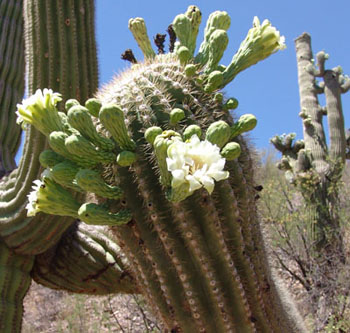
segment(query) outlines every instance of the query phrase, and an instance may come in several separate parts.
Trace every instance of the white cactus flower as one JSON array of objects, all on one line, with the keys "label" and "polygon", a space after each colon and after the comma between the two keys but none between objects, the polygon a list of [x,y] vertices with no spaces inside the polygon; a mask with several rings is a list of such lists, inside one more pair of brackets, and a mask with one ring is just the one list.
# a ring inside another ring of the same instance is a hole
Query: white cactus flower
[{"label": "white cactus flower", "polygon": [[[266,19],[260,25],[260,20],[255,16],[253,20],[253,29],[251,29],[256,35],[260,35],[262,38],[262,43],[264,43],[264,48],[267,49],[270,47],[274,47],[274,49],[269,52],[273,53],[286,48],[285,42],[285,38],[284,36],[280,36],[280,32],[274,27],[272,26],[270,21]],[[253,30],[256,29],[255,31]]]},{"label": "white cactus flower", "polygon": [[261,24],[259,18],[254,16],[253,27],[248,32],[247,36],[242,42],[237,52],[232,59],[230,65],[228,65],[223,73],[224,77],[224,85],[226,85],[235,78],[237,74],[260,61],[263,60],[279,50],[283,50],[286,48],[285,41],[285,37],[280,35],[280,33],[276,28],[272,26],[269,20],[264,20]]},{"label": "white cactus flower", "polygon": [[23,100],[21,104],[17,104],[17,123],[25,125],[28,124],[32,124],[44,134],[46,135],[51,131],[60,129],[60,120],[57,114],[56,106],[58,102],[62,100],[61,94],[53,92],[51,89],[45,89],[44,90],[38,89],[35,94]]},{"label": "white cactus flower", "polygon": [[80,206],[80,203],[76,201],[71,192],[55,182],[51,177],[49,170],[43,172],[42,179],[40,180],[35,180],[32,189],[28,196],[28,203],[26,207],[27,211],[27,216],[35,216],[39,212],[43,212],[49,214],[63,216],[70,216],[78,219],[78,210]]},{"label": "white cactus flower", "polygon": [[27,212],[27,216],[35,216],[36,214],[39,210],[36,204],[38,199],[38,193],[43,183],[41,180],[38,179],[33,181],[34,185],[32,186],[32,190],[27,197],[28,197],[28,203],[26,206]]},{"label": "white cactus flower", "polygon": [[208,141],[200,141],[197,135],[193,135],[190,140],[185,142],[177,141],[170,145],[167,151],[168,156],[166,160],[168,169],[172,175],[172,181],[171,185],[173,189],[175,189],[186,184],[188,185],[188,195],[192,194],[194,191],[203,187],[211,194],[215,185],[214,181],[220,181],[229,177],[229,172],[223,170],[225,165],[225,159],[220,154],[220,150],[218,146],[214,145]]}]

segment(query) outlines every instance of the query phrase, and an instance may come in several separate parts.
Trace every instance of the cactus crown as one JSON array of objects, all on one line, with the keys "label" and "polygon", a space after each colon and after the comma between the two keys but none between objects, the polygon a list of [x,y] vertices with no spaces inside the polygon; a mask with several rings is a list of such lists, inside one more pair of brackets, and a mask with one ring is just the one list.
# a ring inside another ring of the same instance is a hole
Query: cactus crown
[{"label": "cactus crown", "polygon": [[[19,121],[32,124],[48,137],[52,149],[75,164],[77,169],[84,167],[93,168],[102,174],[102,170],[117,162],[118,166],[128,167],[138,158],[139,152],[149,151],[151,145],[157,162],[160,182],[164,186],[170,200],[181,200],[193,193],[193,182],[197,183],[196,187],[212,188],[213,181],[225,178],[229,175],[222,171],[226,159],[237,158],[240,151],[238,144],[232,145],[231,141],[238,135],[255,127],[256,119],[251,115],[244,116],[234,124],[227,113],[228,109],[238,107],[235,99],[224,100],[213,93],[230,82],[238,72],[284,47],[283,40],[266,19],[261,26],[255,17],[253,27],[249,32],[246,39],[233,59],[237,64],[232,63],[227,67],[218,64],[228,43],[226,31],[230,24],[230,18],[227,13],[218,11],[211,14],[207,23],[204,39],[196,56],[194,54],[201,14],[197,7],[191,5],[186,13],[176,16],[172,25],[178,40],[175,44],[175,53],[155,55],[149,40],[145,23],[142,18],[129,19],[129,27],[145,56],[144,63],[137,63],[101,90],[96,99],[89,99],[83,108],[76,100],[67,100],[66,107],[67,115],[58,112],[55,108],[59,95],[49,90],[39,91],[18,107]],[[197,159],[207,160],[202,167],[192,172],[194,160],[183,162],[189,157],[185,154],[177,157],[183,166],[175,169],[170,156],[175,151],[180,151],[175,144],[184,149],[194,149]],[[213,176],[212,169],[219,171],[216,164],[211,165],[205,157],[207,150],[213,145],[223,149],[225,157],[220,156],[220,148],[217,157],[220,161],[220,171],[225,173],[225,177]],[[68,175],[67,171],[68,182],[60,179],[50,172],[50,177],[71,189],[81,190],[74,177]],[[186,185],[182,186],[180,196],[171,193],[178,178],[183,177]],[[150,145],[145,142],[144,135],[156,126],[156,134]],[[193,143],[199,139],[205,139],[194,148]],[[199,129],[189,134],[194,125]],[[254,61],[250,63],[251,53],[254,53]],[[240,64],[244,64],[244,68],[239,68]],[[235,153],[230,153],[234,149]]]}]

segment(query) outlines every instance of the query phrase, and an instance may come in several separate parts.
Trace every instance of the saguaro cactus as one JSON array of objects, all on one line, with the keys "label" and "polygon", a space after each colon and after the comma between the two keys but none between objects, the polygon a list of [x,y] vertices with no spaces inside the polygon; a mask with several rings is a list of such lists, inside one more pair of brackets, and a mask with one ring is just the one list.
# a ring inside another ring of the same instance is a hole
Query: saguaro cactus
[{"label": "saguaro cactus", "polygon": [[[290,134],[282,136],[275,136],[271,141],[282,154],[282,159],[278,166],[285,171],[286,177],[299,188],[314,215],[313,232],[313,240],[318,251],[327,250],[329,254],[334,253],[337,257],[342,256],[342,239],[339,227],[339,220],[337,212],[338,195],[337,190],[337,183],[341,177],[343,168],[346,160],[349,156],[349,140],[346,136],[344,125],[344,119],[341,101],[341,94],[347,92],[350,88],[350,80],[342,74],[341,68],[337,67],[330,70],[325,70],[325,62],[329,56],[322,51],[316,54],[316,68],[314,63],[311,45],[311,38],[308,34],[304,33],[295,40],[297,59],[301,111],[298,115],[302,118],[304,139],[293,142],[295,134]],[[329,145],[327,144],[323,120],[326,115],[328,121]],[[318,94],[325,94],[326,106],[322,107],[318,100]],[[323,78],[323,82],[316,82],[316,78]]]},{"label": "saguaro cactus", "polygon": [[[177,16],[172,25],[178,40],[175,44],[174,53],[155,55],[151,48],[144,22],[139,18],[130,20],[129,26],[146,58],[143,63],[137,63],[97,94],[97,100],[88,100],[83,107],[76,100],[65,103],[68,118],[58,112],[56,104],[60,98],[58,94],[48,90],[38,92],[19,107],[19,119],[24,123],[33,124],[47,136],[53,151],[45,154],[59,158],[42,159],[47,169],[29,197],[28,212],[33,215],[41,211],[78,218],[90,224],[111,225],[118,244],[126,255],[138,287],[163,323],[165,332],[304,332],[303,323],[292,302],[271,270],[254,203],[253,165],[248,146],[241,134],[254,128],[257,119],[250,114],[234,121],[228,111],[238,105],[233,99],[225,100],[219,90],[229,83],[238,73],[284,47],[283,39],[266,19],[262,24],[255,18],[251,29],[229,66],[218,65],[226,45],[226,31],[231,23],[227,12],[214,12],[209,18],[198,56],[194,54],[201,13],[197,7],[191,5],[186,13]],[[55,177],[55,169],[61,163],[70,163],[77,172],[73,178],[71,172],[60,172],[61,178]],[[91,201],[72,196],[72,188],[88,194]],[[46,280],[56,281],[60,280],[47,274]],[[91,129],[91,123],[95,124],[98,134]],[[89,117],[92,121],[78,121]]]},{"label": "saguaro cactus", "polygon": [[[94,5],[92,1],[59,1],[55,2],[39,1],[23,1],[3,0],[0,5],[0,76],[0,113],[1,117],[0,144],[0,249],[1,264],[0,269],[1,292],[0,293],[0,332],[19,332],[21,327],[22,307],[22,300],[29,286],[34,267],[42,283],[58,288],[90,293],[123,292],[134,288],[134,284],[117,254],[115,245],[96,229],[87,234],[81,225],[69,227],[76,222],[71,218],[53,216],[41,213],[34,217],[28,217],[26,212],[27,196],[31,189],[32,183],[42,172],[38,159],[39,155],[47,145],[45,137],[33,127],[26,126],[26,135],[21,162],[15,171],[14,159],[19,143],[20,127],[16,122],[15,105],[23,99],[24,81],[24,40],[26,45],[28,88],[30,94],[39,88],[49,87],[64,92],[63,98],[67,99],[72,97],[84,100],[92,95],[97,89],[97,72],[96,49],[94,34]],[[72,257],[68,257],[63,250],[68,247],[73,248],[72,253],[76,263],[90,262],[88,270],[77,269],[67,277],[67,266],[71,265]],[[111,270],[125,278],[119,286],[105,278],[111,275]],[[66,242],[58,243],[64,233]],[[58,260],[60,267],[55,267],[54,260]]]}]

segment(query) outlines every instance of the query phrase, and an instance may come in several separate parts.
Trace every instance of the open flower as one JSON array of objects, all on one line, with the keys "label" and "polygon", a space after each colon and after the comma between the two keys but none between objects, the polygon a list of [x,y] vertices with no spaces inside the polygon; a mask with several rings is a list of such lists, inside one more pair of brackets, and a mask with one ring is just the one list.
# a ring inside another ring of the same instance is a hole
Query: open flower
[{"label": "open flower", "polygon": [[62,130],[62,122],[59,116],[58,111],[56,107],[57,103],[62,100],[60,93],[55,93],[50,89],[45,88],[43,91],[39,89],[35,92],[35,94],[26,99],[22,100],[22,104],[17,104],[17,123],[21,124],[31,124],[33,125],[44,134],[47,135],[54,131]]},{"label": "open flower", "polygon": [[225,159],[220,154],[220,150],[218,146],[214,145],[208,141],[200,141],[197,135],[193,135],[190,140],[185,142],[177,141],[170,145],[167,151],[168,156],[166,160],[168,168],[172,175],[172,179],[171,186],[173,190],[180,189],[180,187],[183,192],[186,188],[188,193],[184,193],[184,197],[191,195],[194,191],[203,187],[211,194],[215,185],[214,181],[220,181],[229,177],[229,172],[223,170],[225,165]]},{"label": "open flower", "polygon": [[37,205],[36,206],[37,198],[37,194],[43,184],[43,182],[42,181],[37,179],[38,180],[34,180],[34,184],[32,187],[32,192],[29,193],[28,198],[28,203],[26,207],[27,211],[27,216],[35,216],[38,211],[39,211]]},{"label": "open flower", "polygon": [[48,214],[63,216],[69,216],[73,217],[78,218],[78,211],[80,204],[76,201],[71,193],[58,184],[53,181],[47,174],[43,174],[42,180],[35,180],[32,189],[34,190],[28,194],[28,203],[26,207],[27,211],[27,216],[35,216],[39,212],[44,212]]}]

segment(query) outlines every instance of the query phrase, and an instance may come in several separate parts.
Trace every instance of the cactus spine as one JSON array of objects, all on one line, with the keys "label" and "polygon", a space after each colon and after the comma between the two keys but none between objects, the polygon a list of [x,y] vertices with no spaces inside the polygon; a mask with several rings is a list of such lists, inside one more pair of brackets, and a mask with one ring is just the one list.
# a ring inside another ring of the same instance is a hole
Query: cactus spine
[{"label": "cactus spine", "polygon": [[[227,13],[217,12],[211,15],[205,40],[199,56],[194,57],[195,40],[201,15],[197,7],[191,6],[186,13],[175,18],[173,25],[180,38],[175,47],[175,54],[163,54],[156,56],[150,50],[144,22],[140,19],[130,21],[131,29],[146,58],[146,62],[136,64],[97,94],[102,106],[95,122],[100,134],[115,141],[116,147],[111,153],[116,155],[114,161],[101,159],[95,154],[90,155],[92,166],[87,168],[99,173],[108,187],[119,187],[122,193],[122,198],[108,199],[99,191],[101,182],[97,183],[97,189],[85,187],[89,191],[95,192],[95,199],[80,206],[77,213],[90,224],[111,223],[110,216],[118,216],[111,230],[127,257],[139,288],[163,323],[165,330],[176,332],[304,332],[302,321],[287,295],[281,288],[271,270],[254,203],[253,165],[247,145],[240,134],[253,128],[250,115],[235,124],[227,111],[231,105],[217,95],[217,89],[229,83],[239,72],[284,47],[277,31],[265,20],[261,26],[255,19],[252,31],[227,70],[217,65],[221,54],[210,45],[217,39],[207,39],[207,34],[216,36],[215,29],[228,29],[229,19]],[[239,144],[241,155],[228,161],[222,158],[219,152],[231,143]],[[69,151],[64,157],[74,162],[80,150],[69,147],[70,140],[60,140],[60,149]],[[125,151],[133,154],[127,163],[118,163],[117,159]],[[77,184],[84,188],[80,170],[76,176]],[[182,109],[181,116],[174,121],[174,109]],[[45,199],[47,204],[56,200],[54,195]],[[86,131],[71,123],[75,131]],[[67,128],[59,135],[68,137]],[[33,200],[33,207],[40,210],[38,203]],[[104,149],[98,149],[101,156],[105,154]],[[57,146],[50,145],[57,153]]]}]

